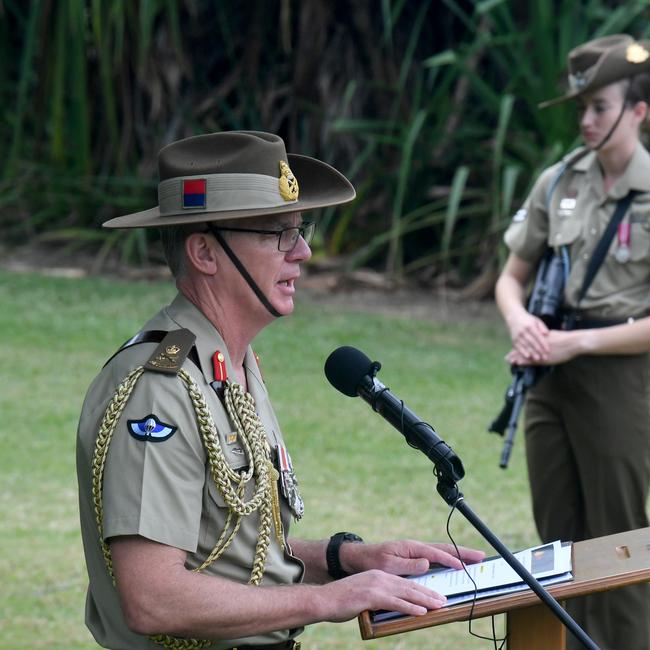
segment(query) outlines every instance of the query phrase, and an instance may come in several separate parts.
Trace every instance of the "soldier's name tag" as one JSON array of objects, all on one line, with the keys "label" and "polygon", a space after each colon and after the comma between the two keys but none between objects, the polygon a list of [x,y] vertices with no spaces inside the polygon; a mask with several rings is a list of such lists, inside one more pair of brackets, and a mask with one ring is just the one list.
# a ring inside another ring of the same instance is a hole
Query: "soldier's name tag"
[{"label": "soldier's name tag", "polygon": [[304,515],[304,503],[299,492],[298,483],[289,454],[284,445],[277,445],[277,452],[278,464],[280,472],[280,483],[282,492],[289,505],[295,519],[298,520]]},{"label": "soldier's name tag", "polygon": [[567,217],[571,216],[575,208],[576,204],[576,198],[572,197],[563,197],[560,201],[557,212],[559,217]]}]

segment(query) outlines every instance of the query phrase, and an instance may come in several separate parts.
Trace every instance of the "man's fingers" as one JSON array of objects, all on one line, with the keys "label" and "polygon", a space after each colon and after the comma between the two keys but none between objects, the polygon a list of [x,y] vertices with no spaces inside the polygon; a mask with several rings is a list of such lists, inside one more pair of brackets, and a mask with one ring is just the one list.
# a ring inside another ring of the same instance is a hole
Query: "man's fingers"
[{"label": "man's fingers", "polygon": [[438,609],[446,604],[446,597],[411,581],[407,581],[409,584],[405,588],[404,592],[395,594],[394,599],[393,609],[402,613],[414,615],[421,615],[425,613],[429,610]]}]

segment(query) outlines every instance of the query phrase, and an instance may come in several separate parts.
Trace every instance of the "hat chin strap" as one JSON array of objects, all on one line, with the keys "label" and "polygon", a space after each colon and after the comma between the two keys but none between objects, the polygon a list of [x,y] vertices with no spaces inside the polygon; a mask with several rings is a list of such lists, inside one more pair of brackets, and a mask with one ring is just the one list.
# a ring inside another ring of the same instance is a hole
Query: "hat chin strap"
[{"label": "hat chin strap", "polygon": [[235,254],[233,250],[229,247],[224,238],[212,224],[211,222],[207,222],[207,226],[209,231],[217,240],[233,264],[260,301],[270,314],[277,318],[282,316],[273,306],[261,290],[242,263]]}]

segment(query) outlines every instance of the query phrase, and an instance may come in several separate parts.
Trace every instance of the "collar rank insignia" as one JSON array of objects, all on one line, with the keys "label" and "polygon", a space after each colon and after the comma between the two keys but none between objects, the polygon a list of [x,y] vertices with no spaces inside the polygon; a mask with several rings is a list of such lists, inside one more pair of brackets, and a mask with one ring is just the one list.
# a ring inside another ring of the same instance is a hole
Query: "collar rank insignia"
[{"label": "collar rank insignia", "polygon": [[212,357],[213,370],[214,380],[210,384],[213,389],[219,398],[219,399],[223,399],[224,385],[227,379],[227,368],[225,362],[225,357],[221,351],[217,350]]},{"label": "collar rank insignia", "polygon": [[298,182],[288,165],[288,164],[281,160],[279,162],[280,169],[279,188],[281,197],[286,201],[294,201],[298,199],[299,193],[299,187]]},{"label": "collar rank insignia", "polygon": [[206,179],[182,179],[182,208],[185,209],[206,208]]},{"label": "collar rank insignia", "polygon": [[151,414],[139,420],[128,420],[127,425],[129,433],[138,440],[145,442],[161,442],[170,438],[176,431],[178,427],[161,422],[155,415]]},{"label": "collar rank insignia", "polygon": [[213,366],[214,380],[219,382],[223,382],[227,380],[227,370],[225,362],[225,357],[221,351],[217,350],[213,355],[212,360]]},{"label": "collar rank insignia", "polygon": [[187,329],[180,329],[168,332],[164,339],[159,344],[145,365],[145,369],[168,374],[177,374],[191,350],[195,340],[195,335]]}]

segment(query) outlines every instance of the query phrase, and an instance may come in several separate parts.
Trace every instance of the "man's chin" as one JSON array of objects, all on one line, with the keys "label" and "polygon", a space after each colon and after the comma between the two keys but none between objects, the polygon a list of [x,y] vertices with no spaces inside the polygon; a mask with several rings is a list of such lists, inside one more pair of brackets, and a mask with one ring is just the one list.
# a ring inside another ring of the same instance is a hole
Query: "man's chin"
[{"label": "man's chin", "polygon": [[277,311],[283,316],[290,315],[294,310],[294,303],[292,299],[282,301],[282,304],[276,307]]},{"label": "man's chin", "polygon": [[276,296],[269,302],[273,308],[280,316],[284,316],[289,315],[294,311],[294,302],[293,297],[287,296]]}]

